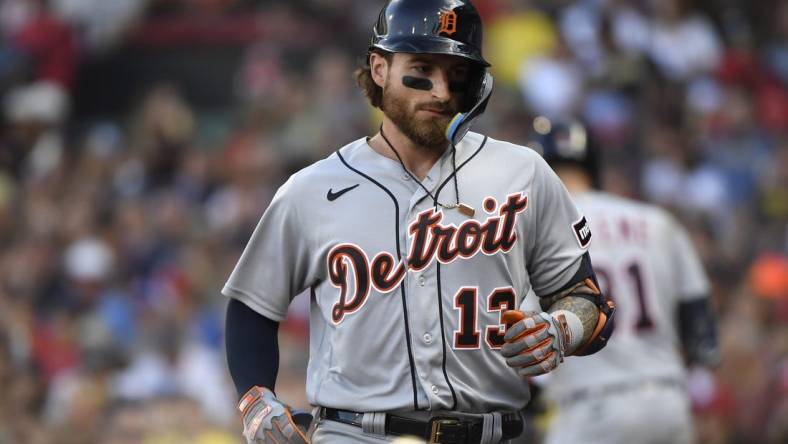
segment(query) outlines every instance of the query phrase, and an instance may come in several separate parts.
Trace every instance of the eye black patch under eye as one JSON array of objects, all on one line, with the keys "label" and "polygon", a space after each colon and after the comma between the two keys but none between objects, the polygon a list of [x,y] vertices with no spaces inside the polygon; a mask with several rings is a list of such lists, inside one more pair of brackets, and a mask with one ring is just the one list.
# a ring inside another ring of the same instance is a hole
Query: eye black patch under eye
[{"label": "eye black patch under eye", "polygon": [[433,83],[429,79],[410,76],[403,76],[402,81],[403,85],[410,88],[421,90],[430,91],[433,87]]}]

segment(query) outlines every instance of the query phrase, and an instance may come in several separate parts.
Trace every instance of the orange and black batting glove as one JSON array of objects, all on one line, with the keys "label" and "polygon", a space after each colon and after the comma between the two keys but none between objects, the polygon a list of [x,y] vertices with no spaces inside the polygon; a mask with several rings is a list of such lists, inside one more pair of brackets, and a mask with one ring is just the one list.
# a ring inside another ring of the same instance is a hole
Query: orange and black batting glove
[{"label": "orange and black batting glove", "polygon": [[254,386],[240,400],[238,408],[242,414],[244,429],[243,433],[248,444],[309,444],[310,441],[306,434],[307,425],[298,423],[303,422],[295,419],[290,407],[278,400],[270,390],[264,387]]},{"label": "orange and black batting glove", "polygon": [[528,377],[535,376],[550,372],[563,362],[567,348],[569,332],[563,320],[545,312],[531,312],[527,313],[517,310],[510,310],[503,313],[503,322],[508,325],[504,338],[505,342],[501,349],[501,353],[506,360],[507,365],[515,369],[521,377]]}]

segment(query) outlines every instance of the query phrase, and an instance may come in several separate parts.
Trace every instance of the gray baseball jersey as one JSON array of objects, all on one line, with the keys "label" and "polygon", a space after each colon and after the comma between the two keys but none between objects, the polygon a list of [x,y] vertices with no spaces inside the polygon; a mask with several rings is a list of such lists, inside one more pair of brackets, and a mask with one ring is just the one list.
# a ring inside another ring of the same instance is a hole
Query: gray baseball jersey
[{"label": "gray baseball jersey", "polygon": [[[527,148],[469,133],[457,147],[456,162],[460,201],[477,209],[472,217],[436,205],[425,191],[408,175],[401,164],[374,151],[364,138],[349,144],[337,152],[292,176],[279,190],[261,220],[222,293],[239,300],[261,314],[278,322],[284,319],[292,296],[311,288],[310,359],[307,374],[307,394],[311,404],[358,411],[445,410],[480,412],[521,409],[529,399],[528,385],[507,366],[499,351],[505,330],[500,318],[504,310],[518,307],[528,292],[546,296],[566,285],[578,269],[590,236],[584,221],[558,178],[538,154]],[[452,157],[448,149],[421,182],[443,203],[455,203]]]},{"label": "gray baseball jersey", "polygon": [[617,303],[616,329],[606,348],[595,354],[582,359],[570,358],[549,375],[549,392],[559,400],[569,393],[640,381],[672,379],[683,382],[685,373],[677,324],[677,307],[680,302],[708,296],[709,284],[701,263],[684,229],[665,211],[660,208],[600,192],[589,192],[575,195],[576,202],[586,215],[595,237],[591,250],[595,270],[603,292]]}]

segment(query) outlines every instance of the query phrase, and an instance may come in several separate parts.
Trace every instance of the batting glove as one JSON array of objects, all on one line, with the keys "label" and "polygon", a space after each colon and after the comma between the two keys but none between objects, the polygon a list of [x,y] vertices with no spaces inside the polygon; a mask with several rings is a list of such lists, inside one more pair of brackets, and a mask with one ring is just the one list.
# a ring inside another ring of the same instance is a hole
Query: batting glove
[{"label": "batting glove", "polygon": [[515,369],[520,376],[525,377],[535,376],[547,373],[553,370],[563,361],[567,346],[568,329],[566,322],[545,312],[538,313],[534,312],[527,313],[517,310],[511,310],[503,313],[503,321],[508,326],[504,338],[505,342],[501,349],[501,353],[506,359],[506,364]]},{"label": "batting glove", "polygon": [[266,388],[255,386],[244,395],[239,403],[238,407],[242,414],[244,427],[243,434],[249,444],[309,444],[310,440],[305,435],[312,418],[308,413],[294,414],[290,407],[278,400],[272,392]]}]

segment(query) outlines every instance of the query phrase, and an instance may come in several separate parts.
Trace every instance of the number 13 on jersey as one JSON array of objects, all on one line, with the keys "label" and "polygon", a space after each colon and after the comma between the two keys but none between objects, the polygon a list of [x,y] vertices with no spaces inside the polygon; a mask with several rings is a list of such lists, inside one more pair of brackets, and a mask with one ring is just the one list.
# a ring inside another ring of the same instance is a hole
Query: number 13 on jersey
[{"label": "number 13 on jersey", "polygon": [[516,296],[513,288],[509,287],[497,288],[487,295],[485,305],[479,305],[478,300],[479,296],[477,287],[461,287],[454,296],[454,307],[459,317],[458,328],[454,333],[453,345],[455,349],[479,349],[481,345],[481,331],[478,322],[482,309],[488,314],[497,313],[499,323],[484,326],[484,337],[486,345],[491,349],[500,349],[504,342],[505,326],[502,321],[502,313],[516,308]]}]

